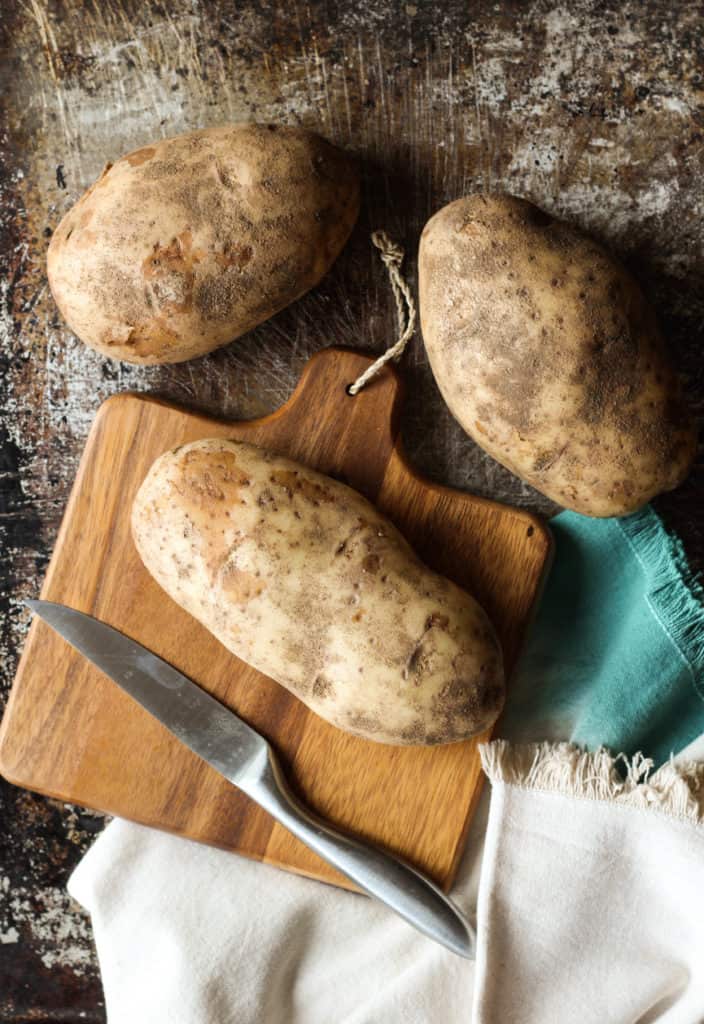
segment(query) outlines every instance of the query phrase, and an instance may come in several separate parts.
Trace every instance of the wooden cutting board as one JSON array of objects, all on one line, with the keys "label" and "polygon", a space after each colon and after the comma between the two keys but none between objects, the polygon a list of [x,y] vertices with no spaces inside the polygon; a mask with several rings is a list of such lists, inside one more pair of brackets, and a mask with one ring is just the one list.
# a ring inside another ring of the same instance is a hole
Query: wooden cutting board
[{"label": "wooden cutting board", "polygon": [[[154,650],[233,709],[274,744],[294,786],[307,803],[331,822],[400,854],[446,887],[451,884],[481,781],[476,741],[433,748],[391,747],[360,740],[328,725],[282,688],[231,655],[206,630],[168,598],[143,567],[129,535],[131,501],[153,460],[168,448],[200,438],[220,436],[247,440],[292,457],[359,489],[391,518],[427,563],[476,595],[499,630],[509,671],[514,664],[552,549],[548,529],[535,516],[431,483],[419,477],[406,462],[399,443],[400,380],[389,368],[354,398],[345,389],[371,361],[359,353],[330,348],[311,359],[292,398],[272,416],[245,423],[223,422],[133,393],[112,397],[101,406],[87,442],[41,595],[95,615]],[[40,620],[32,623],[0,733],[0,770],[11,782],[43,793],[237,851],[247,856],[346,887],[352,886],[201,761]]]}]

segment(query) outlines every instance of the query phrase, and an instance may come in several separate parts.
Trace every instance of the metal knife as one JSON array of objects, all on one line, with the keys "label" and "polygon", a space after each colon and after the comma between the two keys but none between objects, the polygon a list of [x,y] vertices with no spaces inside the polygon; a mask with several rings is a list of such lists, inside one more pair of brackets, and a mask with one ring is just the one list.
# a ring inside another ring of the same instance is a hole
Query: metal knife
[{"label": "metal knife", "polygon": [[125,691],[183,743],[280,822],[287,829],[370,896],[376,897],[417,929],[455,953],[469,959],[474,957],[475,937],[470,923],[440,888],[416,869],[386,852],[335,830],[300,803],[289,787],[272,749],[264,738],[223,705],[158,656],[105,623],[69,607],[46,601],[27,601],[29,608]]}]

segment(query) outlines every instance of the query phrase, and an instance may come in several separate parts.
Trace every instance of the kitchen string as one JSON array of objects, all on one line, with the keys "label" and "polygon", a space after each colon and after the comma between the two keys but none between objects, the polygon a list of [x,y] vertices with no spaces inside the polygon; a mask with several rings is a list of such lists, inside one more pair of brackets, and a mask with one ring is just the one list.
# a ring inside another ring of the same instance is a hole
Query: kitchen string
[{"label": "kitchen string", "polygon": [[398,340],[391,346],[360,375],[347,389],[348,393],[354,397],[390,361],[399,360],[415,330],[417,316],[416,305],[408,285],[400,270],[405,255],[402,247],[395,242],[382,230],[375,230],[371,236],[371,241],[380,253],[380,257],[388,272],[396,304],[399,335]]}]

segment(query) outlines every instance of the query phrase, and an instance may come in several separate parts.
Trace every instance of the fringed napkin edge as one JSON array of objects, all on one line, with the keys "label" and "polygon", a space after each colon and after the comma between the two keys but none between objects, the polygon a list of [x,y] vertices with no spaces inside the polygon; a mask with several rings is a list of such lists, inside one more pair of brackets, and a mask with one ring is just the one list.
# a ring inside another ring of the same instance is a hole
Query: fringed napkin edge
[{"label": "fringed napkin edge", "polygon": [[[590,752],[568,742],[512,744],[505,740],[495,740],[479,746],[482,768],[492,784],[501,783],[544,792],[653,810],[698,826],[704,825],[704,762],[670,760],[653,773],[654,762],[639,752],[630,758],[623,754],[613,756],[605,747]],[[625,768],[625,776],[618,766]]]},{"label": "fringed napkin edge", "polygon": [[630,516],[612,521],[626,539],[648,580],[648,599],[652,612],[689,666],[696,693],[704,700],[704,588],[699,574],[692,571],[682,543],[677,535],[668,531],[659,516],[649,505],[642,510]]}]

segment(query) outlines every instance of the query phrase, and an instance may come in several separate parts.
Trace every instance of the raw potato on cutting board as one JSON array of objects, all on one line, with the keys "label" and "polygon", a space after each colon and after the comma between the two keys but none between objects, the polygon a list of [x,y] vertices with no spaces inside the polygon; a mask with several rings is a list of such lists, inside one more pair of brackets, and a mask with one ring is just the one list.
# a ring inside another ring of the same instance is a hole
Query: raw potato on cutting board
[{"label": "raw potato on cutting board", "polygon": [[232,341],[286,306],[318,283],[340,253],[355,223],[359,206],[359,186],[356,172],[344,154],[321,138],[301,129],[272,125],[234,124],[157,141],[108,164],[98,180],[63,218],[52,238],[47,257],[49,281],[56,303],[71,328],[85,343],[111,357],[135,363],[174,363],[199,356]]},{"label": "raw potato on cutting board", "polygon": [[618,516],[633,512],[659,493],[676,487],[687,474],[696,452],[696,433],[668,359],[652,311],[632,276],[596,242],[523,200],[509,196],[477,194],[459,200],[440,210],[426,225],[420,242],[419,269],[420,308],[423,336],[435,378],[452,413],[474,440],[505,466],[559,504],[590,516]]},{"label": "raw potato on cutting board", "polygon": [[145,566],[171,597],[208,628],[232,652],[290,690],[315,712],[339,728],[382,743],[430,745],[464,740],[486,729],[497,718],[504,700],[503,660],[494,630],[478,603],[453,583],[424,567],[395,527],[355,490],[290,460],[242,442],[203,439],[166,453],[155,462],[135,499],[132,515],[133,538]]}]

